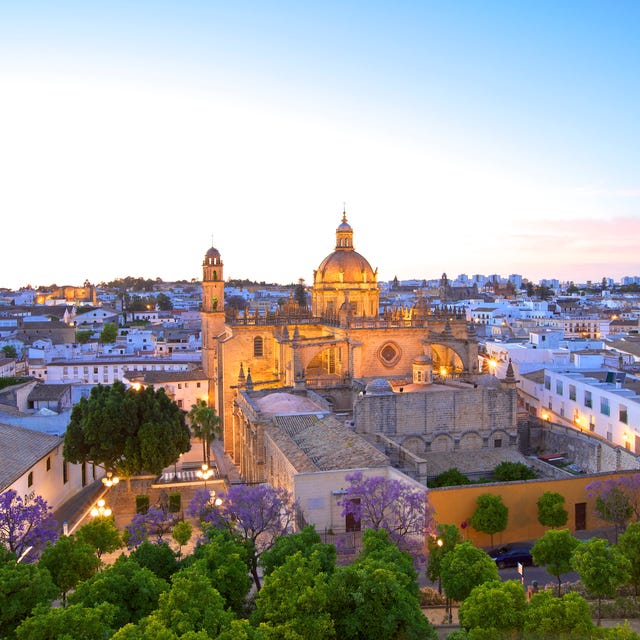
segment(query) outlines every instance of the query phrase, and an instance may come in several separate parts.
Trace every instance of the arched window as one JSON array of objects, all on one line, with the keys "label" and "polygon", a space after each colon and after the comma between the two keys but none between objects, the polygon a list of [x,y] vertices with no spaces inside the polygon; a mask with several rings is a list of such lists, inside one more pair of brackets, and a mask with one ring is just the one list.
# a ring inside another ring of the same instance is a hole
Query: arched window
[{"label": "arched window", "polygon": [[264,345],[263,338],[259,336],[254,338],[254,357],[262,357],[264,352]]}]

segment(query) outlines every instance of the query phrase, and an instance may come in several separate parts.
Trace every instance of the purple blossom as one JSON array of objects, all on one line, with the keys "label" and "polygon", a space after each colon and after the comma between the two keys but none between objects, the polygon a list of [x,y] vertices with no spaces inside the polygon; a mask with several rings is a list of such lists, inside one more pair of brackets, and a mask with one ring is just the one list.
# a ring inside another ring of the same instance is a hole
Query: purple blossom
[{"label": "purple blossom", "polygon": [[164,510],[154,507],[150,507],[145,514],[136,514],[125,528],[127,533],[127,547],[130,549],[136,548],[151,536],[155,536],[154,543],[159,545],[164,542],[164,536],[169,533],[174,523],[173,517],[167,514]]},{"label": "purple blossom", "polygon": [[351,516],[356,522],[360,522],[363,529],[386,529],[391,539],[400,547],[421,549],[424,544],[424,538],[433,530],[433,510],[428,501],[426,489],[421,489],[396,479],[390,479],[380,476],[366,477],[359,471],[344,477],[349,484],[345,496],[338,504],[343,507],[342,516]]},{"label": "purple blossom", "polygon": [[291,494],[283,488],[275,488],[267,484],[260,484],[255,486],[241,485],[232,485],[227,493],[220,494],[223,503],[217,508],[221,518],[225,523],[233,524],[235,529],[240,531],[244,538],[253,541],[259,553],[267,548],[271,547],[276,538],[291,532],[294,515],[294,506]]},{"label": "purple blossom", "polygon": [[8,490],[0,495],[0,541],[19,558],[23,557],[27,560],[33,560],[37,558],[48,542],[54,543],[58,536],[57,524],[52,514],[52,509],[42,497],[30,495],[20,498],[15,490]]}]

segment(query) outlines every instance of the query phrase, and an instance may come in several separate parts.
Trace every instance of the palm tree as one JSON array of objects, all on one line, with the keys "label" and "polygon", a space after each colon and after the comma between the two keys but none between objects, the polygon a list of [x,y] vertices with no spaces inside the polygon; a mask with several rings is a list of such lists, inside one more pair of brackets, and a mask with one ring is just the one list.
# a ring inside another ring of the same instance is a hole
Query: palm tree
[{"label": "palm tree", "polygon": [[221,432],[220,421],[220,417],[216,415],[215,409],[208,406],[207,402],[199,398],[188,413],[192,435],[197,438],[201,439],[203,448],[203,459],[209,466],[210,462],[210,442],[217,436],[219,437]]}]

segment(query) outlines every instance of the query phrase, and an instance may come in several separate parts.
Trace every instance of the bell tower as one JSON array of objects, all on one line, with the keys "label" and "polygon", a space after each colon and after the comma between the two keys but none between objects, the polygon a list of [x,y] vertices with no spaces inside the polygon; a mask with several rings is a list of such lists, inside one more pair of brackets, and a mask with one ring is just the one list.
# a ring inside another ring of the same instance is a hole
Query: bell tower
[{"label": "bell tower", "polygon": [[209,405],[214,407],[218,415],[222,416],[222,370],[219,359],[219,337],[224,333],[225,327],[223,263],[219,251],[212,246],[205,255],[203,262],[201,320],[202,318],[202,363],[203,369],[210,382],[209,393]]}]

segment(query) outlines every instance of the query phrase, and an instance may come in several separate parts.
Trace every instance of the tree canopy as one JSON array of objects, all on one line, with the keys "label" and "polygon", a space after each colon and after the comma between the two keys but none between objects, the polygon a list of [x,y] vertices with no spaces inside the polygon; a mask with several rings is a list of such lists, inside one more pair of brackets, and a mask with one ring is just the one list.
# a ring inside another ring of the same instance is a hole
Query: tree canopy
[{"label": "tree canopy", "polygon": [[571,559],[574,551],[580,542],[567,529],[557,530],[553,529],[548,531],[540,538],[534,544],[531,551],[533,560],[537,565],[545,567],[548,573],[556,577],[558,581],[558,596],[560,596],[561,584],[561,575],[570,572],[572,569]]},{"label": "tree canopy", "polygon": [[110,386],[98,385],[92,388],[89,398],[83,398],[73,407],[70,422],[65,434],[63,452],[65,459],[74,463],[93,462],[124,476],[132,476],[146,471],[157,474],[177,460],[179,455],[190,449],[190,435],[182,412],[163,390],[147,387],[140,390],[126,389],[123,383],[117,382]]},{"label": "tree canopy", "polygon": [[486,582],[476,586],[465,600],[461,603],[459,611],[459,618],[461,626],[466,629],[481,629],[496,638],[508,632],[518,631],[523,628],[527,603],[522,585],[518,582],[513,580],[503,582],[497,581]]},{"label": "tree canopy", "polygon": [[568,511],[564,508],[565,498],[561,494],[554,492],[546,491],[541,495],[537,501],[538,522],[543,526],[550,527],[558,527],[563,526],[567,523],[568,517]]},{"label": "tree canopy", "polygon": [[478,531],[489,534],[491,538],[491,546],[493,546],[493,535],[498,532],[502,531],[506,528],[508,520],[508,508],[503,502],[501,496],[488,493],[478,496],[476,508],[469,521],[470,525]]},{"label": "tree canopy", "polygon": [[442,567],[441,571],[443,587],[447,596],[456,601],[462,601],[470,594],[474,587],[486,582],[499,580],[498,570],[495,563],[487,553],[476,547],[471,542],[465,541],[455,546],[453,550],[446,554],[442,560]]},{"label": "tree canopy", "polygon": [[586,590],[597,597],[598,603],[598,624],[601,618],[601,603],[602,597],[610,597],[614,595],[617,588],[629,580],[631,568],[629,559],[616,547],[609,545],[607,540],[600,538],[594,538],[580,543],[573,553],[572,566],[577,571]]}]

